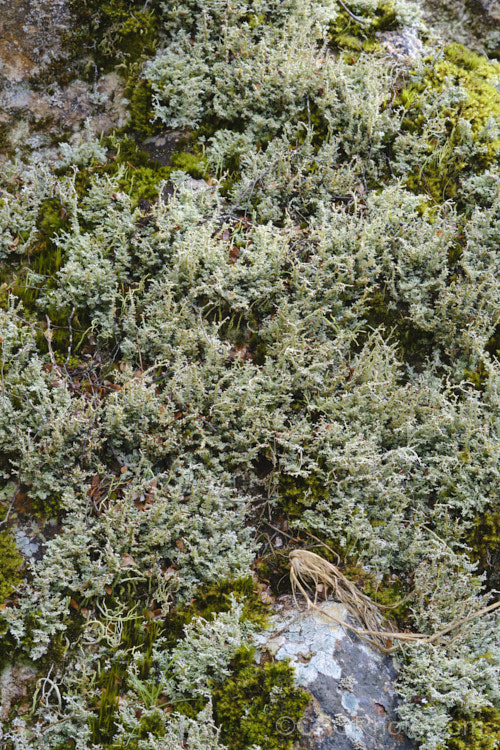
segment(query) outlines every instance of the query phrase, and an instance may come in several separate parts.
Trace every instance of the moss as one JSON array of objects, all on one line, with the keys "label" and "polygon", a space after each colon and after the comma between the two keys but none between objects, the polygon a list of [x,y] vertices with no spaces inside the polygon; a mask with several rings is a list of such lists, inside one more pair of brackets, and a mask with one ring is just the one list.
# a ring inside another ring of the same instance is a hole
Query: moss
[{"label": "moss", "polygon": [[305,508],[313,507],[319,503],[327,499],[328,493],[321,476],[311,474],[308,478],[283,475],[280,478],[279,488],[280,496],[280,505],[291,518],[300,518]]},{"label": "moss", "polygon": [[500,507],[497,507],[492,510],[481,514],[477,519],[469,539],[469,543],[471,547],[471,558],[478,561],[482,569],[487,575],[489,587],[493,589],[497,588],[500,584]]},{"label": "moss", "polygon": [[14,538],[9,530],[0,531],[0,603],[4,601],[12,592],[21,579],[20,575],[20,571],[23,564],[23,559],[17,549]]},{"label": "moss", "polygon": [[482,391],[488,381],[488,373],[485,366],[484,361],[480,361],[478,365],[475,370],[470,370],[466,369],[464,372],[464,376],[468,381],[472,383],[477,390]]},{"label": "moss", "polygon": [[74,33],[70,42],[70,50],[73,58],[77,60],[82,58],[82,53],[92,60],[99,70],[104,71],[110,70],[119,63],[124,64],[127,69],[144,57],[152,55],[156,47],[159,23],[156,12],[157,2],[150,2],[147,8],[143,2],[132,0],[109,0],[105,3],[98,0],[71,0],[70,7],[74,20]]},{"label": "moss", "polygon": [[[397,28],[398,24],[397,15],[393,3],[380,0],[375,7],[371,7],[369,14],[366,9],[360,10],[356,8],[350,8],[352,15],[345,10],[341,8],[334,20],[330,24],[329,32],[330,46],[337,50],[347,50],[353,52],[371,52],[379,47],[376,36],[376,32],[384,31]],[[362,20],[356,21],[353,15]]]},{"label": "moss", "polygon": [[[481,173],[496,159],[500,148],[500,138],[485,141],[484,134],[489,122],[498,122],[500,118],[500,93],[496,86],[500,73],[500,64],[475,53],[458,44],[452,44],[446,48],[443,58],[434,63],[430,63],[419,80],[401,91],[399,101],[406,109],[408,114],[403,121],[403,128],[414,133],[422,133],[428,115],[423,108],[430,91],[442,93],[452,84],[461,87],[467,95],[465,100],[449,101],[441,106],[438,115],[447,133],[446,142],[437,150],[434,143],[428,142],[429,157],[418,173],[410,176],[407,186],[418,191],[423,189],[439,201],[456,195],[460,176],[466,172]],[[469,123],[473,137],[477,140],[481,138],[484,148],[480,157],[474,153],[473,161],[469,161],[464,150],[459,148],[463,145],[463,137],[459,126],[461,119]]]},{"label": "moss", "polygon": [[[89,721],[93,742],[109,746],[113,741],[116,729],[114,721],[120,694],[126,691],[127,687],[126,678],[127,668],[132,659],[139,665],[139,675],[142,680],[148,680],[151,668],[151,656],[154,643],[161,631],[161,626],[159,622],[149,620],[149,611],[145,610],[136,617],[128,618],[124,616],[120,646],[113,661],[114,655],[102,660],[98,673],[99,700]],[[140,658],[133,655],[140,651]]]},{"label": "moss", "polygon": [[[371,296],[369,308],[365,316],[367,329],[382,328],[385,335],[390,337],[397,345],[397,352],[400,359],[420,371],[426,359],[432,353],[434,337],[430,334],[416,327],[410,320],[406,309],[402,306],[395,305],[385,290],[380,290]],[[360,345],[364,344],[365,337],[361,336],[359,340]]]},{"label": "moss", "polygon": [[9,150],[10,146],[9,137],[9,131],[10,129],[8,125],[2,123],[0,126],[0,153],[5,153]]},{"label": "moss", "polygon": [[242,647],[236,654],[232,663],[232,675],[221,685],[213,689],[213,704],[216,723],[221,729],[221,741],[234,750],[244,750],[253,745],[259,745],[267,750],[288,750],[299,737],[298,726],[311,697],[295,684],[293,668],[286,662],[275,663],[269,662],[262,666],[255,663],[253,649]]},{"label": "moss", "polygon": [[238,579],[230,579],[200,589],[189,605],[180,605],[166,622],[164,635],[166,635],[172,647],[183,637],[184,627],[197,617],[201,617],[208,620],[213,614],[230,611],[232,597],[243,602],[242,620],[250,622],[259,627],[264,627],[268,621],[268,608],[261,602],[254,580],[250,577]]},{"label": "moss", "polygon": [[196,179],[207,179],[209,175],[208,174],[205,161],[203,156],[194,153],[184,152],[179,152],[172,155],[170,162],[171,166],[176,169],[182,170],[189,174]]},{"label": "moss", "polygon": [[[103,142],[109,149],[107,162],[103,165],[95,166],[80,170],[75,181],[80,198],[85,194],[91,183],[92,174],[106,174],[114,177],[121,169],[121,174],[118,184],[119,189],[130,195],[134,204],[138,205],[142,201],[152,202],[157,199],[160,183],[169,179],[173,170],[182,170],[196,178],[208,177],[205,162],[202,155],[187,151],[174,152],[170,158],[170,164],[161,164],[153,159],[148,152],[142,149],[130,135],[121,135],[117,133],[111,135]],[[181,141],[179,147],[183,147],[185,142]]]},{"label": "moss", "polygon": [[446,750],[497,750],[500,745],[500,709],[491,707],[483,709],[479,714],[471,716],[464,715],[460,716],[453,721],[451,725],[451,733],[446,746]]},{"label": "moss", "polygon": [[152,135],[155,131],[154,121],[155,115],[153,107],[153,94],[150,82],[142,78],[137,73],[133,73],[129,78],[125,93],[129,101],[128,110],[130,117],[128,127],[142,136],[147,136]]}]

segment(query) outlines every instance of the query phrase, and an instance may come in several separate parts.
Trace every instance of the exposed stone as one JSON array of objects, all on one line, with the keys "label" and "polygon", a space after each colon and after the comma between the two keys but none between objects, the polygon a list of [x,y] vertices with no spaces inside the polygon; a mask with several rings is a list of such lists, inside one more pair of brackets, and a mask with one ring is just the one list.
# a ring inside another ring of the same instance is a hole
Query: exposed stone
[{"label": "exposed stone", "polygon": [[422,56],[424,50],[423,45],[418,36],[417,32],[412,29],[406,28],[400,31],[391,31],[385,32],[380,35],[380,40],[382,45],[388,54],[398,60],[415,60]]},{"label": "exposed stone", "polygon": [[7,720],[12,709],[16,706],[16,715],[19,716],[29,710],[29,704],[27,701],[29,683],[35,678],[36,672],[32,667],[18,663],[14,665],[9,665],[5,668],[0,677],[0,740],[2,737],[2,724]]},{"label": "exposed stone", "polygon": [[[345,621],[348,614],[342,605],[329,601],[321,605],[321,611],[311,610],[301,613],[287,596],[276,602],[276,611],[270,631],[258,637],[258,645],[263,659],[267,650],[279,660],[288,658],[295,668],[298,683],[311,693],[313,700],[303,723],[303,737],[295,750],[411,750],[413,744],[398,732],[396,726],[396,713],[397,699],[395,689],[397,670],[392,658],[384,655],[333,621],[329,615]],[[285,734],[287,716],[282,719]]]},{"label": "exposed stone", "polygon": [[63,87],[53,80],[46,86],[39,85],[48,64],[55,59],[64,60],[66,53],[62,39],[70,30],[70,17],[65,0],[0,0],[0,124],[5,132],[7,148],[36,150],[42,158],[50,158],[50,146],[61,140],[72,140],[85,126],[91,135],[99,135],[124,126],[128,117],[123,82],[115,72],[104,76],[92,83],[76,79]]}]

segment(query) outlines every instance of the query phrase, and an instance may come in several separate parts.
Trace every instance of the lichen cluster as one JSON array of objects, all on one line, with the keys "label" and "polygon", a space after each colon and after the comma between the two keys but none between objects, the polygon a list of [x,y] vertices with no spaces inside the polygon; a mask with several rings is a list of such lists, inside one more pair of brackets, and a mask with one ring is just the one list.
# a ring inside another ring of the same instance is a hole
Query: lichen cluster
[{"label": "lichen cluster", "polygon": [[[3,659],[29,660],[38,670],[29,713],[9,718],[2,739],[10,750],[51,748],[161,750],[290,749],[296,735],[279,733],[281,715],[297,724],[307,701],[287,664],[255,663],[251,635],[266,621],[258,577],[278,565],[258,557],[267,519],[286,519],[289,531],[325,541],[380,603],[405,598],[398,625],[431,634],[490,603],[496,572],[500,499],[500,313],[498,65],[462,47],[428,43],[420,59],[392,60],[383,44],[385,31],[428,35],[416,4],[407,1],[251,0],[138,3],[78,3],[81,44],[96,36],[94,60],[103,70],[117,64],[128,79],[131,117],[127,131],[60,147],[54,164],[5,162],[0,182],[0,496],[6,510],[20,489],[30,512],[58,525],[39,558],[20,568],[5,535],[5,555],[15,563],[5,569],[0,613]],[[440,642],[407,646],[401,653],[399,726],[425,750],[489,749],[500,704],[498,622],[492,613],[466,623]],[[148,155],[144,138],[180,131],[183,137],[165,164]]]}]

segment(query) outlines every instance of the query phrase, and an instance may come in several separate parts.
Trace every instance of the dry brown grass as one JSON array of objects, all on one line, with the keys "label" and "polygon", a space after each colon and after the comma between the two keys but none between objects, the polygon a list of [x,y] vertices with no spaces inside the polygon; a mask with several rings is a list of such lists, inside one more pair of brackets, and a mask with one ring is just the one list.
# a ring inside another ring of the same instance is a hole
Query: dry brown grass
[{"label": "dry brown grass", "polygon": [[[404,643],[418,642],[435,643],[443,642],[445,636],[467,622],[494,610],[500,606],[500,600],[460,620],[454,622],[445,628],[431,635],[406,632],[397,632],[382,612],[381,608],[355,586],[341,571],[338,567],[314,553],[306,550],[295,550],[290,553],[290,577],[294,598],[297,604],[297,590],[305,597],[307,608],[319,609],[316,603],[318,590],[320,586],[330,590],[335,600],[344,605],[350,617],[356,624],[342,620],[329,613],[321,610],[324,615],[356,634],[384,653],[391,653]],[[314,599],[311,598],[312,583],[314,587]]]}]

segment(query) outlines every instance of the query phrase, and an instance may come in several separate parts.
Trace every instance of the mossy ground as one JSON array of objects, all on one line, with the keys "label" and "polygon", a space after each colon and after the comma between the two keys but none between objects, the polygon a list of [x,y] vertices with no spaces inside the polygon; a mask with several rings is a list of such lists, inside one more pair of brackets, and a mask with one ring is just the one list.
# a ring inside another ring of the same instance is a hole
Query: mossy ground
[{"label": "mossy ground", "polygon": [[[399,102],[408,110],[402,126],[413,133],[421,132],[429,115],[423,112],[422,106],[430,94],[441,94],[450,84],[461,88],[465,96],[459,101],[450,101],[437,110],[437,115],[446,131],[446,140],[440,144],[429,141],[429,157],[420,171],[409,179],[408,186],[420,192],[427,190],[437,202],[456,196],[462,177],[471,171],[480,173],[496,160],[500,146],[500,141],[497,136],[490,138],[487,134],[488,128],[494,128],[500,117],[500,94],[496,85],[500,72],[499,64],[473,52],[459,44],[451,44],[445,48],[443,58],[436,62],[430,63],[418,80],[402,90],[399,95]],[[475,154],[473,163],[467,160],[467,149],[463,149],[464,137],[460,122],[467,122],[475,139],[482,138],[485,144],[480,155]]]}]

